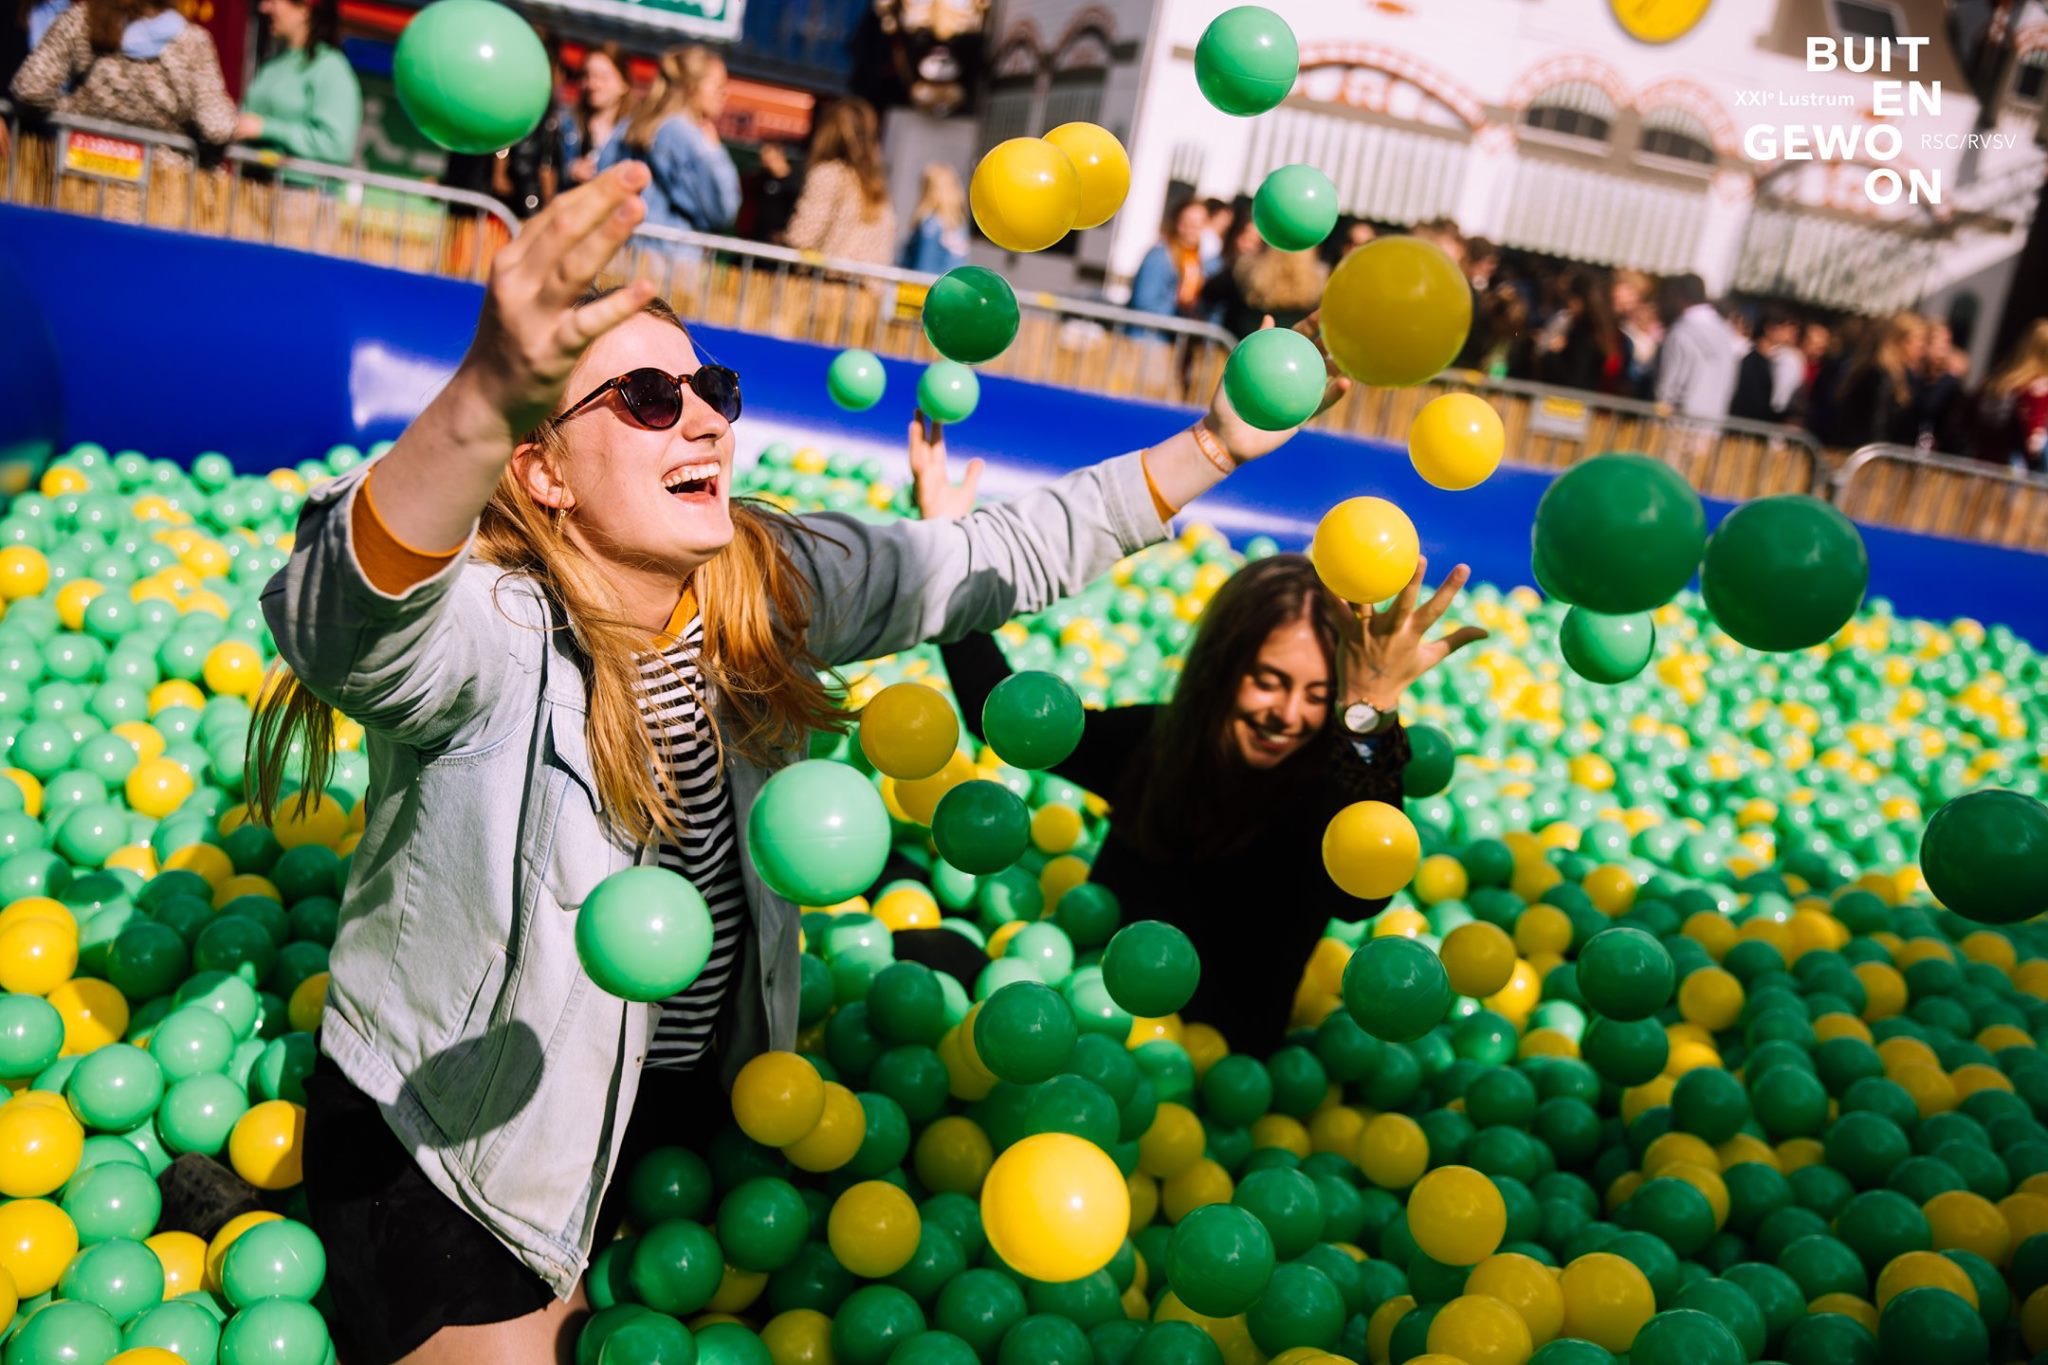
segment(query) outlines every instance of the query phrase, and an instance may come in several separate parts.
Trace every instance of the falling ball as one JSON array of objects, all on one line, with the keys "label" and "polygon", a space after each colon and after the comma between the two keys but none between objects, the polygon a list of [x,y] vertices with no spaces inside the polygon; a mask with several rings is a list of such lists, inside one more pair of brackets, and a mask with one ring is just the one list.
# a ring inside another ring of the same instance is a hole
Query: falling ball
[{"label": "falling ball", "polygon": [[1411,880],[1420,861],[1420,841],[1414,825],[1398,807],[1377,801],[1360,801],[1343,808],[1328,822],[1321,846],[1324,864],[1333,881],[1348,894],[1368,901],[1391,896]]},{"label": "falling ball", "polygon": [[696,979],[708,960],[713,939],[711,916],[705,899],[691,882],[671,870],[653,866],[637,866],[609,875],[590,891],[577,913],[574,941],[586,973],[607,993],[633,1001],[657,1001],[680,992]]},{"label": "falling ball", "polygon": [[1305,423],[1319,408],[1327,385],[1327,368],[1319,349],[1306,337],[1292,329],[1268,328],[1248,335],[1233,349],[1225,368],[1223,384],[1232,407],[1247,424],[1265,431],[1288,431]]},{"label": "falling ball", "polygon": [[1116,137],[1100,125],[1078,121],[1060,125],[1046,132],[1044,140],[1068,155],[1076,170],[1079,186],[1078,210],[1073,227],[1077,230],[1092,228],[1107,222],[1122,205],[1129,191],[1130,167],[1127,151]]},{"label": "falling ball", "polygon": [[759,876],[779,895],[804,906],[834,905],[868,889],[881,873],[890,847],[889,815],[875,787],[855,768],[829,760],[803,760],[779,771],[763,785],[748,819],[747,839]]},{"label": "falling ball", "polygon": [[1253,221],[1263,240],[1280,251],[1300,251],[1314,248],[1327,238],[1334,228],[1339,212],[1337,189],[1329,177],[1316,167],[1304,164],[1292,164],[1276,168],[1263,179],[1253,200]]},{"label": "falling ball", "polygon": [[1740,643],[1758,650],[1785,651],[1807,648],[1827,641],[1850,619],[1861,604],[1870,574],[1867,552],[1857,527],[1835,507],[1805,494],[1752,499],[1728,513],[1707,543],[1701,571],[1701,596],[1717,624]]},{"label": "falling ball", "polygon": [[1351,252],[1330,275],[1320,308],[1324,343],[1339,367],[1359,383],[1379,387],[1400,387],[1423,383],[1454,362],[1470,330],[1473,293],[1458,266],[1437,245],[1412,236],[1381,237]]},{"label": "falling ball", "polygon": [[1001,354],[1016,337],[1020,318],[1016,295],[999,273],[980,266],[960,266],[940,277],[927,293],[921,312],[924,334],[942,357],[966,365],[983,364]]},{"label": "falling ball", "polygon": [[1434,487],[1455,491],[1468,489],[1485,480],[1499,465],[1505,448],[1505,431],[1498,413],[1484,400],[1472,394],[1456,393],[1441,395],[1424,406],[1411,425],[1408,442],[1411,462],[1419,475]]},{"label": "falling ball", "polygon": [[1559,631],[1560,650],[1565,661],[1575,674],[1595,683],[1616,684],[1637,676],[1645,667],[1655,648],[1655,628],[1650,614],[1603,615],[1575,606],[1568,610]]},{"label": "falling ball", "polygon": [[1195,76],[1203,97],[1223,113],[1244,117],[1259,115],[1279,105],[1291,91],[1298,72],[1299,55],[1296,39],[1286,22],[1271,10],[1246,4],[1225,11],[1208,25],[1198,42],[1195,54]]},{"label": "falling ball", "polygon": [[393,54],[393,81],[400,104],[421,132],[437,145],[461,154],[488,154],[516,143],[533,131],[546,112],[553,93],[550,61],[540,38],[521,15],[494,0],[438,0],[418,12],[402,29]]},{"label": "falling ball", "polygon": [[1420,556],[1419,540],[1412,521],[1395,504],[1379,498],[1359,497],[1341,502],[1323,517],[1312,540],[1309,556],[1321,580],[1347,602],[1376,604],[1394,596],[1413,578]]},{"label": "falling ball", "polygon": [[1966,794],[1941,806],[1928,821],[1921,841],[1920,864],[1930,890],[1948,909],[1966,918],[1993,924],[2019,923],[2048,910],[2048,805],[2021,792],[1988,789]]},{"label": "falling ball", "polygon": [[829,396],[836,405],[850,411],[863,411],[873,407],[883,397],[886,387],[886,372],[880,359],[872,352],[862,349],[848,349],[837,354],[828,367],[827,386]]},{"label": "falling ball", "polygon": [[954,423],[966,420],[977,409],[979,398],[979,382],[974,372],[965,365],[951,360],[942,360],[926,368],[918,384],[918,405],[921,411],[940,423]]},{"label": "falling ball", "polygon": [[1698,495],[1678,471],[1646,455],[1609,453],[1584,461],[1558,476],[1539,502],[1532,532],[1532,561],[1545,592],[1592,611],[1616,615],[1647,611],[1669,601],[1685,586],[1697,567],[1705,544],[1705,515]]},{"label": "falling ball", "polygon": [[1036,252],[1053,245],[1075,227],[1081,200],[1080,180],[1074,164],[1064,151],[1042,138],[1023,137],[1006,140],[990,150],[977,165],[969,185],[970,209],[979,228],[989,240],[1008,252]]}]

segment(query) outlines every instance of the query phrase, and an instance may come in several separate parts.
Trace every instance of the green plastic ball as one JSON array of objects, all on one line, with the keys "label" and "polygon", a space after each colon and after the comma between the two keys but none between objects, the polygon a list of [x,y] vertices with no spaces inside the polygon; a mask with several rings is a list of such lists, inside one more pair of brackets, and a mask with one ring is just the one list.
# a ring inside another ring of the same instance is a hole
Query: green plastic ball
[{"label": "green plastic ball", "polygon": [[1265,431],[1289,431],[1310,419],[1321,404],[1328,377],[1326,363],[1315,343],[1296,331],[1274,327],[1251,333],[1235,346],[1224,369],[1224,390],[1234,411],[1249,425]]},{"label": "green plastic ball", "polygon": [[547,110],[553,88],[548,53],[531,26],[516,12],[491,0],[438,0],[412,18],[401,32],[393,54],[393,81],[401,106],[423,134],[443,148],[463,154],[490,154],[521,140],[536,127]]},{"label": "green plastic ball", "polygon": [[1870,572],[1867,552],[1855,525],[1837,509],[1815,497],[1799,494],[1759,498],[1738,505],[1723,519],[1706,545],[1701,574],[1701,595],[1716,624],[1739,642],[1758,651],[1792,651],[1823,643],[1841,629],[1861,604]]},{"label": "green plastic ball", "polygon": [[1196,44],[1195,69],[1198,88],[1209,103],[1226,114],[1247,117],[1267,112],[1286,98],[1296,79],[1299,58],[1298,47],[1291,29],[1279,15],[1259,6],[1243,5],[1225,11],[1210,23]]},{"label": "green plastic ball", "polygon": [[713,939],[711,912],[701,893],[688,880],[668,869],[650,865],[629,868],[608,876],[589,892],[576,916],[575,945],[584,969],[602,990],[630,1001],[659,1001],[677,993],[693,982],[709,960]]},{"label": "green plastic ball", "polygon": [[941,356],[963,365],[980,365],[998,357],[1015,339],[1021,319],[1015,293],[999,273],[981,266],[960,266],[941,276],[926,294],[921,317],[924,334]]}]

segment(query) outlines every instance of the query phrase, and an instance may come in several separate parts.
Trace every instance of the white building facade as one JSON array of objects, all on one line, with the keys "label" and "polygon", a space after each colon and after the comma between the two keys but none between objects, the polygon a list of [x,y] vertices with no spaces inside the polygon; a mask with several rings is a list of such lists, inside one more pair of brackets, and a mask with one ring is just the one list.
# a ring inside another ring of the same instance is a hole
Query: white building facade
[{"label": "white building facade", "polygon": [[[1295,29],[1301,74],[1287,102],[1256,119],[1222,115],[1198,93],[1193,48],[1224,0],[1000,0],[991,30],[992,63],[976,150],[1077,117],[1104,124],[1125,140],[1133,163],[1130,199],[1111,223],[1033,258],[977,249],[1023,286],[1121,297],[1174,197],[1249,195],[1274,167],[1307,161],[1333,178],[1345,213],[1399,227],[1441,216],[1501,246],[1659,274],[1696,271],[1715,295],[1736,291],[1849,312],[1880,313],[1904,307],[1971,313],[1975,347],[1988,346],[2048,165],[2039,137],[2048,76],[2048,2],[2023,0],[2004,14],[2007,60],[1989,113],[1980,107],[1949,38],[1944,0],[1265,0]],[[1810,42],[1887,38],[1927,40],[1891,46],[1891,70],[1809,70]],[[1657,43],[1633,36],[1620,15],[1647,10],[1703,12],[1681,36]],[[1798,159],[1802,139],[1818,143],[1812,160]]]}]

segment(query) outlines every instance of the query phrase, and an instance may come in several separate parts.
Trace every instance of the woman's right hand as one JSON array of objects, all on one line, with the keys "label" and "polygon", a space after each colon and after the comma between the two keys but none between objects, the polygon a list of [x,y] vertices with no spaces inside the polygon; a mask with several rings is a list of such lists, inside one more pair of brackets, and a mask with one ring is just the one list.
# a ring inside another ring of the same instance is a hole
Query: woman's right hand
[{"label": "woman's right hand", "polygon": [[977,458],[968,462],[961,485],[952,484],[941,424],[920,411],[913,415],[909,430],[909,457],[916,501],[921,518],[925,520],[956,519],[968,515],[974,508],[979,480],[983,471],[983,461]]},{"label": "woman's right hand", "polygon": [[553,200],[494,259],[477,331],[458,374],[502,416],[513,440],[522,439],[555,408],[578,359],[598,337],[639,311],[655,293],[652,281],[640,280],[589,303],[579,303],[645,216],[640,194],[650,178],[646,166],[626,161]]}]

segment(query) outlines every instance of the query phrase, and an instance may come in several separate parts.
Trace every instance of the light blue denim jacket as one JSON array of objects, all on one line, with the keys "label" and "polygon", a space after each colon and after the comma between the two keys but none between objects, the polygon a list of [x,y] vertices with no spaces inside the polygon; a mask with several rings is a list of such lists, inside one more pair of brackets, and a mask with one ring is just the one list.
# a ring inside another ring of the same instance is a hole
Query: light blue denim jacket
[{"label": "light blue denim jacket", "polygon": [[[575,911],[598,880],[650,854],[607,836],[586,741],[587,697],[571,629],[552,615],[531,581],[460,554],[447,568],[396,597],[366,579],[351,544],[351,503],[367,467],[314,490],[301,514],[292,558],[265,588],[262,605],[282,657],[310,691],[366,727],[371,776],[367,820],[344,895],[321,1045],[353,1084],[375,1099],[428,1178],[566,1298],[581,1273],[659,1008],[606,995],[582,972],[574,945]],[[1165,534],[1135,453],[1082,469],[959,520],[872,525],[839,513],[802,518],[832,540],[791,534],[790,551],[814,591],[808,647],[830,667],[995,627],[1015,614],[1041,609]],[[721,1021],[721,1058],[728,1074],[759,1050],[794,1047],[799,989],[798,910],[762,884],[740,840],[752,927]],[[766,767],[737,756],[723,715],[733,813],[742,826],[769,772],[801,756],[791,751]],[[723,1116],[674,1115],[678,1136]]]}]

